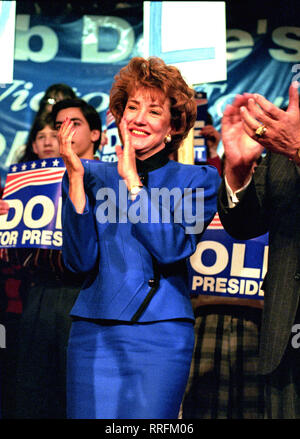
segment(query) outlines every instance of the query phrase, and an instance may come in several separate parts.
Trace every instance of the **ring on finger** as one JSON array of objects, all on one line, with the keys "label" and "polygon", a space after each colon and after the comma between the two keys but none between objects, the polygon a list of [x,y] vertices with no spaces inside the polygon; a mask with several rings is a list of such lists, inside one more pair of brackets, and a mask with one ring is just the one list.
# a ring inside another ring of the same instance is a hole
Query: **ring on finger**
[{"label": "ring on finger", "polygon": [[256,129],[255,134],[257,137],[261,137],[265,134],[267,130],[265,126],[263,124],[261,125]]}]

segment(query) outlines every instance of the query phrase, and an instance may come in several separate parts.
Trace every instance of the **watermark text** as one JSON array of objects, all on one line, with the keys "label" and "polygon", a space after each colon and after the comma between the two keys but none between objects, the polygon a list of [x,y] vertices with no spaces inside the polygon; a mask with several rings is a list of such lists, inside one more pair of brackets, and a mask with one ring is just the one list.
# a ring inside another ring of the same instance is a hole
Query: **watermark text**
[{"label": "watermark text", "polygon": [[134,224],[140,223],[163,224],[171,224],[169,223],[181,224],[184,226],[186,234],[198,234],[202,232],[204,228],[204,188],[186,188],[182,189],[177,187],[170,189],[165,187],[161,188],[152,188],[149,190],[141,189],[134,202],[128,204],[128,199],[130,199],[125,182],[120,180],[117,194],[114,189],[107,187],[100,188],[97,192],[96,199],[99,203],[96,210],[96,218],[98,222],[102,224],[109,223],[127,223],[128,221]]}]

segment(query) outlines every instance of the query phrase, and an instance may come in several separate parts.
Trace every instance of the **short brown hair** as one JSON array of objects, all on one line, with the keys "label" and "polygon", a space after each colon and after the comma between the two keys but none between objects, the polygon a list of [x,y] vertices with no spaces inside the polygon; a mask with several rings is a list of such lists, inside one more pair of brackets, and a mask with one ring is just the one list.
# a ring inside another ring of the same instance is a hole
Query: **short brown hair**
[{"label": "short brown hair", "polygon": [[129,96],[133,90],[141,87],[145,87],[155,89],[159,89],[166,97],[170,99],[171,105],[170,109],[171,115],[171,127],[176,132],[172,136],[171,142],[165,145],[169,153],[177,150],[184,138],[186,138],[190,129],[193,127],[196,119],[197,108],[194,96],[194,90],[187,85],[180,72],[176,67],[166,65],[162,59],[155,57],[150,57],[148,60],[141,57],[135,57],[130,60],[127,66],[123,67],[116,76],[110,94],[110,109],[118,126],[122,118],[127,102]]}]

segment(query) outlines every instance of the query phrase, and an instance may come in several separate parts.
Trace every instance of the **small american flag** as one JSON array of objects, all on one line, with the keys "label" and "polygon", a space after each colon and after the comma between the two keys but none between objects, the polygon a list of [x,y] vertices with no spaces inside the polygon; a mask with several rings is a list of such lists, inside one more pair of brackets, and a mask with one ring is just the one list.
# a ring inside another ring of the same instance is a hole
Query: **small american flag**
[{"label": "small american flag", "polygon": [[65,169],[64,161],[60,158],[52,158],[50,159],[44,159],[31,162],[20,163],[10,166],[9,172],[7,175],[5,187],[3,193],[3,199],[22,189],[28,186],[36,186],[47,185],[53,183],[59,183],[62,179]]}]

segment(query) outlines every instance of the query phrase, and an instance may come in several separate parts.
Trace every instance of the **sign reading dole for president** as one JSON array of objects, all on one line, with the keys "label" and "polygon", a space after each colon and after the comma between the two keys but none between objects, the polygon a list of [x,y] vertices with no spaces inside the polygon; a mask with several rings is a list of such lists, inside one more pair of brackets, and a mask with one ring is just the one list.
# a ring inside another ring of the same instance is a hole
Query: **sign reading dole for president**
[{"label": "sign reading dole for president", "polygon": [[191,295],[196,296],[200,294],[215,296],[230,297],[235,297],[249,299],[264,299],[264,293],[261,287],[267,270],[268,252],[268,234],[263,235],[246,241],[236,240],[227,233],[222,226],[218,214],[216,214],[213,220],[204,233],[197,247],[196,251],[191,257],[188,264]]},{"label": "sign reading dole for president", "polygon": [[3,199],[9,203],[10,207],[8,214],[0,216],[0,247],[35,247],[57,249],[61,249],[62,243],[61,204],[62,204],[61,191],[61,183],[65,168],[63,160],[59,158],[38,160],[31,162],[19,163],[11,166],[8,173],[3,194]]}]

